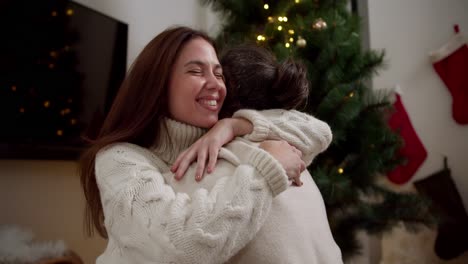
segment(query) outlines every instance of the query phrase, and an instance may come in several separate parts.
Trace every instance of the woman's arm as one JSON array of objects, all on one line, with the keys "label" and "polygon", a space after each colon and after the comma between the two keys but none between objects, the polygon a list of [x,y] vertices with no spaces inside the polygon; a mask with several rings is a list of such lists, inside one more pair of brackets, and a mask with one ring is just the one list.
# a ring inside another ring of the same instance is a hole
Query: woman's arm
[{"label": "woman's arm", "polygon": [[[176,179],[181,179],[184,175],[188,167],[192,162],[197,161],[197,171],[195,176],[197,181],[201,180],[204,174],[206,164],[208,174],[214,169],[218,154],[220,148],[232,140],[235,136],[245,136],[245,138],[252,141],[275,140],[284,140],[301,151],[304,162],[308,166],[317,155],[325,150],[331,142],[332,138],[332,133],[330,127],[324,122],[310,115],[294,110],[287,110],[277,109],[260,111],[244,109],[234,113],[233,118],[227,118],[221,120],[193,145],[181,154],[177,159],[171,169],[175,174]],[[208,158],[208,165],[206,161]]]},{"label": "woman's arm", "polygon": [[253,124],[253,132],[245,135],[245,138],[252,141],[263,141],[268,139],[273,140],[284,140],[298,149],[302,152],[303,158],[307,167],[317,155],[322,152],[328,147],[332,140],[332,133],[328,124],[310,115],[294,110],[288,110],[276,109],[259,111],[243,109],[234,113],[233,117],[247,119]]},{"label": "woman's arm", "polygon": [[96,174],[105,216],[105,224],[109,237],[109,245],[113,245],[113,252],[131,261],[137,260],[141,263],[150,263],[156,260],[169,259],[178,263],[222,263],[226,261],[242,247],[249,242],[261,226],[268,215],[273,197],[287,188],[287,178],[281,165],[265,151],[253,148],[246,155],[246,163],[236,167],[232,176],[220,178],[212,190],[199,189],[190,197],[184,193],[175,193],[171,187],[165,183],[164,178],[157,166],[151,152],[131,144],[115,144],[99,152],[96,158]]}]

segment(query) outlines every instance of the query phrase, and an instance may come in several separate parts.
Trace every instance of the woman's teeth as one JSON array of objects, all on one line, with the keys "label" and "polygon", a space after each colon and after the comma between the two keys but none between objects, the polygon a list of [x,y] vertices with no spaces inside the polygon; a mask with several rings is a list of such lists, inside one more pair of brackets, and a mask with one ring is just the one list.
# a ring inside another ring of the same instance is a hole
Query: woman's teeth
[{"label": "woman's teeth", "polygon": [[200,103],[211,106],[217,106],[217,101],[215,100],[200,100]]}]

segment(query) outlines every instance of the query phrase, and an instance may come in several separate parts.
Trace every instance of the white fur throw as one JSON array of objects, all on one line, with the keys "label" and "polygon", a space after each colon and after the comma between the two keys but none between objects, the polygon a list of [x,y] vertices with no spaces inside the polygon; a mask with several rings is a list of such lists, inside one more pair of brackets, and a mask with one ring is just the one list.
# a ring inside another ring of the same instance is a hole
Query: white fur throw
[{"label": "white fur throw", "polygon": [[65,243],[62,241],[55,241],[37,242],[33,241],[33,236],[32,232],[20,228],[16,226],[0,226],[0,263],[10,264],[27,263],[33,263],[41,259],[57,257],[63,256],[67,249]]}]

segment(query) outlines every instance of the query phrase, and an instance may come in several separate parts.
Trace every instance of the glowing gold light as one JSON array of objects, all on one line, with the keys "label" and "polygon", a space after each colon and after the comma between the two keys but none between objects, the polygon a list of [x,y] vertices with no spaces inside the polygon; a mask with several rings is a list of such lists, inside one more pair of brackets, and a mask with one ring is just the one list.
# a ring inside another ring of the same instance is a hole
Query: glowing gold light
[{"label": "glowing gold light", "polygon": [[295,0],[296,5],[298,3],[300,3],[300,0]]},{"label": "glowing gold light", "polygon": [[283,22],[287,22],[288,20],[288,18],[287,17],[283,17]]},{"label": "glowing gold light", "polygon": [[278,29],[280,32],[282,30],[282,26],[278,26],[277,30]]},{"label": "glowing gold light", "polygon": [[67,9],[66,13],[68,16],[72,16],[74,13],[73,9]]},{"label": "glowing gold light", "polygon": [[294,42],[294,38],[290,37],[292,38],[289,38],[290,43],[291,42]]},{"label": "glowing gold light", "polygon": [[338,171],[339,174],[343,174],[344,170],[343,168],[339,168]]},{"label": "glowing gold light", "polygon": [[283,21],[283,17],[279,16],[281,17],[278,17],[278,21],[282,22]]},{"label": "glowing gold light", "polygon": [[45,101],[43,104],[45,108],[48,108],[50,105],[50,101]]},{"label": "glowing gold light", "polygon": [[60,129],[56,131],[57,136],[62,136],[63,134],[63,130],[60,130]]},{"label": "glowing gold light", "polygon": [[268,4],[264,4],[264,9],[267,10],[269,9],[269,5]]},{"label": "glowing gold light", "polygon": [[353,97],[354,96],[354,92],[351,92],[349,95],[349,97]]},{"label": "glowing gold light", "polygon": [[62,116],[66,116],[65,115],[70,113],[72,111],[68,108],[61,110],[60,113]]},{"label": "glowing gold light", "polygon": [[288,48],[290,47],[290,43],[285,43],[285,47]]},{"label": "glowing gold light", "polygon": [[290,29],[289,31],[288,29],[288,33],[292,35],[295,33],[294,30]]}]

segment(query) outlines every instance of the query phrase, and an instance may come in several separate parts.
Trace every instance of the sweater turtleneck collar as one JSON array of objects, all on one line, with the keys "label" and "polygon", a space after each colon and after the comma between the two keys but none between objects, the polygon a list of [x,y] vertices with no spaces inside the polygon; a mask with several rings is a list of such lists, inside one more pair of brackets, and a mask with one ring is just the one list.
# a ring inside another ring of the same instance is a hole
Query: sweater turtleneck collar
[{"label": "sweater turtleneck collar", "polygon": [[207,130],[202,128],[197,127],[183,123],[177,121],[169,118],[165,118],[162,123],[158,146],[152,149],[156,155],[169,165],[173,164],[180,153],[189,147],[198,139],[204,134],[205,134]]}]

